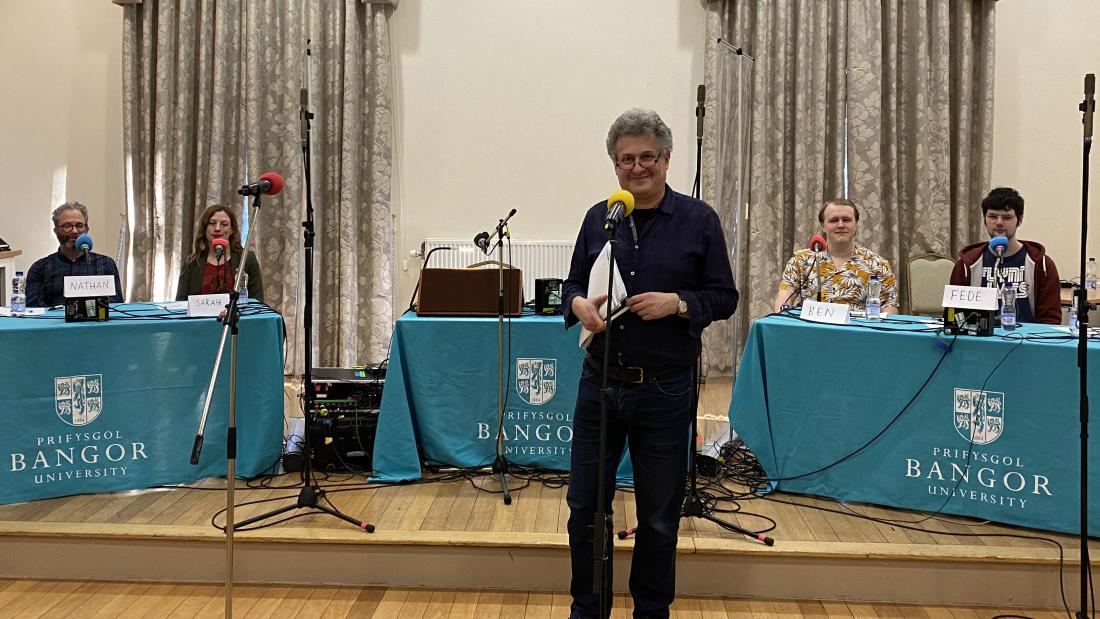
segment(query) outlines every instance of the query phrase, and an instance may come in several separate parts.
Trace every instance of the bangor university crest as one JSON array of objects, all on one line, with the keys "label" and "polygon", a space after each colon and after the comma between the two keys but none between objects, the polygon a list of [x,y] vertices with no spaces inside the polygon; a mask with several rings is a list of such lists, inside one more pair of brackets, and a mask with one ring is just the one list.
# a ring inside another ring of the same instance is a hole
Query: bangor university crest
[{"label": "bangor university crest", "polygon": [[976,445],[985,445],[993,442],[1002,434],[1004,427],[1004,392],[981,391],[972,389],[954,388],[954,425],[957,432],[967,441],[971,441]]},{"label": "bangor university crest", "polygon": [[84,426],[96,419],[102,410],[103,401],[102,386],[102,374],[55,378],[55,409],[59,418],[66,423],[73,426]]},{"label": "bangor university crest", "polygon": [[550,401],[556,393],[556,359],[544,359],[518,358],[516,369],[516,389],[523,401],[532,405],[541,405]]}]

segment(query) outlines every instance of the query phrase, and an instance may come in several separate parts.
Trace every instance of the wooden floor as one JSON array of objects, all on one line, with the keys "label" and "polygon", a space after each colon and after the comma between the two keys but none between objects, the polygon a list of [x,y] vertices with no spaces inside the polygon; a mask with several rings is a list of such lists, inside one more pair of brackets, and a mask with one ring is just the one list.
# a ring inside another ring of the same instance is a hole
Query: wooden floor
[{"label": "wooden floor", "polygon": [[[558,618],[568,617],[569,595],[560,593],[434,590],[399,588],[239,586],[234,587],[233,616],[242,618],[299,617],[394,619],[447,618],[451,619]],[[0,615],[7,617],[48,617],[67,618],[90,617],[178,618],[219,616],[225,608],[224,587],[212,585],[183,585],[107,582],[0,580]],[[759,600],[703,598],[680,598],[673,604],[671,615],[674,619],[761,619],[802,617],[978,619],[1004,615],[1049,619],[1064,617],[1063,613],[1026,609],[973,608],[804,601],[778,602]],[[625,619],[630,616],[630,596],[616,596],[612,617]]]},{"label": "wooden floor", "polygon": [[[770,518],[776,525],[767,534],[783,542],[842,542],[1052,549],[1052,540],[1071,550],[1078,545],[1076,537],[994,524],[956,516],[930,515],[863,504],[844,504],[828,499],[778,493],[767,498],[743,499],[725,506],[738,509],[737,513],[717,515],[752,531],[764,530]],[[466,480],[387,486],[369,486],[361,478],[329,477],[322,485],[331,504],[342,512],[375,525],[381,531],[567,533],[568,508],[565,502],[565,488],[546,486],[533,481],[527,488],[513,492],[513,505],[504,506],[499,494],[482,491]],[[0,507],[0,522],[166,525],[209,525],[213,515],[225,507],[224,479],[211,479],[190,487],[62,497]],[[288,487],[250,489],[241,481],[236,490],[235,521],[293,503],[298,494],[297,475],[273,477],[271,485]],[[705,520],[685,519],[681,522],[681,537],[744,539]],[[325,514],[310,514],[272,525],[346,530],[350,524]],[[636,523],[632,495],[621,491],[615,495],[613,520],[617,531]],[[1095,540],[1090,543],[1094,556],[1100,549]]]},{"label": "wooden floor", "polygon": [[[761,531],[776,523],[767,534],[781,541],[879,543],[980,546],[1052,549],[1051,539],[1070,549],[1078,547],[1075,537],[987,523],[959,516],[922,514],[867,505],[845,504],[829,499],[777,493],[766,498],[750,498],[718,505],[737,512],[717,515],[748,530]],[[566,533],[567,509],[564,485],[533,482],[513,492],[514,504],[505,507],[499,494],[481,491],[465,480],[386,486],[368,486],[363,476],[340,473],[319,478],[331,504],[344,513],[388,531],[434,531]],[[0,506],[0,522],[37,522],[163,525],[206,525],[225,504],[225,479],[211,479],[187,486],[108,494],[81,495]],[[263,488],[249,488],[257,484],[237,480],[235,521],[293,503],[300,487],[299,474],[272,477]],[[703,420],[724,417],[729,405],[730,381],[719,379],[705,385],[699,411]],[[681,523],[681,536],[742,538],[704,520],[686,519]],[[635,507],[630,492],[617,492],[613,506],[616,531],[635,524]],[[273,525],[348,528],[347,522],[324,515],[313,515]],[[525,482],[514,477],[509,485],[516,487]],[[493,487],[490,478],[476,483]],[[701,432],[709,423],[700,421]],[[1095,541],[1091,547],[1100,550]]]}]

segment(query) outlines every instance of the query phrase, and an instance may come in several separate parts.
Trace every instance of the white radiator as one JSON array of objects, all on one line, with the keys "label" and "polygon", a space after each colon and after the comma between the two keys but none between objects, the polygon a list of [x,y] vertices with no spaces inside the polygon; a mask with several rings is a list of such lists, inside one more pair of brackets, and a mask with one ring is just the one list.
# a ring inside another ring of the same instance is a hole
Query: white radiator
[{"label": "white radiator", "polygon": [[[513,241],[505,244],[503,252],[503,261],[522,270],[523,286],[525,302],[534,299],[534,280],[538,278],[558,278],[564,280],[567,276],[574,245],[574,241],[542,240],[540,241]],[[428,264],[423,266],[434,268],[463,268],[471,264],[487,260],[495,260],[497,256],[496,250],[490,255],[485,254],[470,240],[431,238],[424,240],[421,246],[421,259],[435,248],[450,246],[450,250],[441,249],[432,253]]]}]

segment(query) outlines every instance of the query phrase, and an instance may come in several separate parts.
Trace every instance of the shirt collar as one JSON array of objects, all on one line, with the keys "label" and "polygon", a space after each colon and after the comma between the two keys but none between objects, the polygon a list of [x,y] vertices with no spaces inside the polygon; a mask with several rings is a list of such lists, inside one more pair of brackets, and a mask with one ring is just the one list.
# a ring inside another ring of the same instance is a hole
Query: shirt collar
[{"label": "shirt collar", "polygon": [[676,200],[674,196],[675,193],[666,182],[665,187],[664,196],[654,211],[670,215],[674,214],[676,205]]}]

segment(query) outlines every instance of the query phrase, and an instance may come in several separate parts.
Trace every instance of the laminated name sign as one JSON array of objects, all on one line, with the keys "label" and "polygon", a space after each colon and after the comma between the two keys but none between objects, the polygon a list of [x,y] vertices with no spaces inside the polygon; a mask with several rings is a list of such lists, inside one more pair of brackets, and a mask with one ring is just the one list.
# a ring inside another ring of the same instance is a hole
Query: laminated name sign
[{"label": "laminated name sign", "polygon": [[995,288],[951,285],[945,285],[944,290],[942,304],[944,308],[986,310],[998,310],[998,292]]},{"label": "laminated name sign", "polygon": [[229,293],[220,293],[218,294],[194,295],[188,296],[187,304],[189,317],[217,317],[226,307],[229,303]]},{"label": "laminated name sign", "polygon": [[849,324],[849,306],[846,304],[830,303],[811,300],[805,300],[801,307],[801,318],[812,321],[829,324]]},{"label": "laminated name sign", "polygon": [[72,298],[112,297],[116,295],[115,278],[109,275],[97,275],[95,276],[65,276],[64,281],[64,298]]}]

